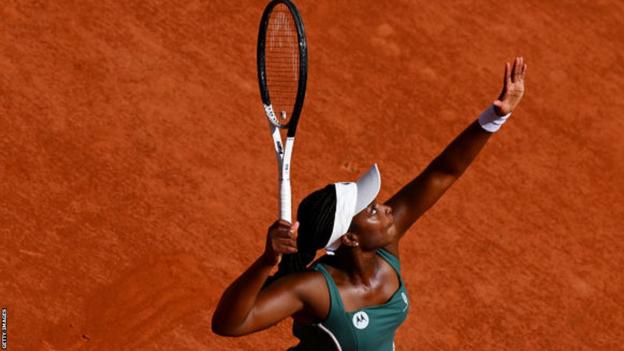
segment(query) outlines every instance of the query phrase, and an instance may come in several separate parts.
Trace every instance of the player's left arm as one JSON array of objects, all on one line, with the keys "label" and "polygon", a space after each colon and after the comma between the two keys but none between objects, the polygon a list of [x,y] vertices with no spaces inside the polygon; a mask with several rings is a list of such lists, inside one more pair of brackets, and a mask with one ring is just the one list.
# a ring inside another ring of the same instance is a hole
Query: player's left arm
[{"label": "player's left arm", "polygon": [[[427,211],[465,171],[486,143],[493,133],[485,129],[487,120],[480,117],[481,123],[478,118],[463,131],[428,165],[424,171],[406,185],[386,202],[392,209],[396,229],[398,233],[396,241],[388,249],[397,251],[398,241],[415,221]],[[500,118],[509,114],[517,107],[524,94],[524,79],[527,66],[521,57],[517,57],[512,65],[506,63],[502,90],[498,98],[493,104],[489,113],[494,120],[490,122],[490,126],[495,126],[505,120]],[[482,116],[486,116],[485,112]]]}]

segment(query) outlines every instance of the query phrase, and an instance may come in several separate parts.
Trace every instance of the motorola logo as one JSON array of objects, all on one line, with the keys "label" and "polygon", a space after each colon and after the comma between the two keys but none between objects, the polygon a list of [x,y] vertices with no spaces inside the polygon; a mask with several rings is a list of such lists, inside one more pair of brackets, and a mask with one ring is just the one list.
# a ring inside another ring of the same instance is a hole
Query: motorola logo
[{"label": "motorola logo", "polygon": [[358,312],[354,315],[352,320],[354,325],[357,329],[364,329],[368,326],[369,322],[369,316],[363,311],[359,311],[361,312]]}]

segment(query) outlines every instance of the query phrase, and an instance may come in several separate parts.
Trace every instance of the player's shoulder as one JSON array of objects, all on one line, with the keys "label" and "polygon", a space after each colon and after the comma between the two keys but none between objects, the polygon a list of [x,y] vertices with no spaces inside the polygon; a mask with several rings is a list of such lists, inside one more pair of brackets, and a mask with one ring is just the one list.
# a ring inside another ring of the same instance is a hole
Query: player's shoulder
[{"label": "player's shoulder", "polygon": [[287,289],[305,304],[306,315],[315,316],[315,318],[320,318],[325,315],[329,305],[329,299],[328,286],[321,272],[313,270],[307,270],[307,271],[292,273],[281,278],[276,282],[279,287],[275,288]]},{"label": "player's shoulder", "polygon": [[312,321],[321,321],[325,319],[328,313],[330,305],[329,288],[323,275],[320,271],[312,270],[306,270],[308,271],[292,274],[293,281],[296,282],[296,289],[297,294],[305,306],[303,311],[293,318],[300,322],[309,323]]},{"label": "player's shoulder", "polygon": [[307,271],[297,272],[291,273],[280,278],[274,283],[278,286],[285,287],[294,291],[301,292],[305,292],[311,289],[318,288],[323,282],[323,277],[322,273],[314,270],[305,270]]},{"label": "player's shoulder", "polygon": [[324,285],[324,278],[322,273],[315,270],[310,269],[305,271],[291,274],[292,278],[298,289],[300,289],[305,292],[311,290],[309,289],[314,289],[318,290],[320,286]]}]

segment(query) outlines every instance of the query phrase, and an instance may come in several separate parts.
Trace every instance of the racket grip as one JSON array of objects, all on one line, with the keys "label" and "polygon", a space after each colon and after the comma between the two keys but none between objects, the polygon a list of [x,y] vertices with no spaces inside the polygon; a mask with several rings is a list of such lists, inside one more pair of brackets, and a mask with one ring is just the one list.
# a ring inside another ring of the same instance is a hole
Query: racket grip
[{"label": "racket grip", "polygon": [[279,205],[280,211],[280,219],[287,221],[292,224],[291,203],[291,188],[290,179],[280,179],[280,201]]}]

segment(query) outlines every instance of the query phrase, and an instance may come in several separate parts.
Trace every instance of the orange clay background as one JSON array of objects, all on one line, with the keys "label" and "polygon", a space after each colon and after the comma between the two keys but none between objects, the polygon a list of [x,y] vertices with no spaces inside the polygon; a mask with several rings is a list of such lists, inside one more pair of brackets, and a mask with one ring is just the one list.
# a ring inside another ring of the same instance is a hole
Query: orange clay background
[{"label": "orange clay background", "polygon": [[[266,1],[1,1],[0,12],[0,305],[8,308],[8,350],[283,350],[295,343],[288,320],[271,329],[243,338],[222,338],[211,333],[210,320],[221,293],[263,251],[266,229],[277,216],[276,161],[257,86],[255,55],[258,21]],[[412,300],[409,317],[396,336],[397,350],[616,350],[624,344],[624,235],[624,123],[621,115],[624,110],[624,5],[619,0],[553,1],[298,1],[309,40],[310,67],[307,96],[295,146],[292,177],[295,205],[309,192],[331,182],[354,179],[371,164],[378,161],[383,179],[380,200],[386,199],[417,174],[499,94],[504,63],[521,54],[528,64],[525,99],[505,126],[491,140],[465,174],[409,232],[401,244],[402,270]]]}]

